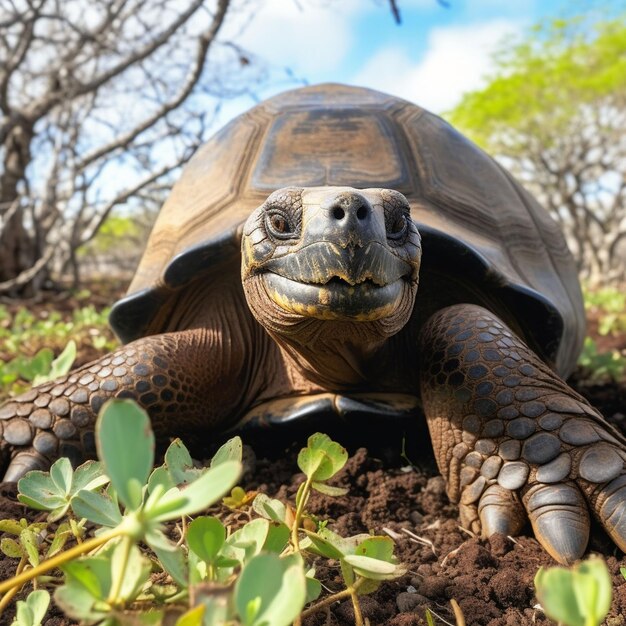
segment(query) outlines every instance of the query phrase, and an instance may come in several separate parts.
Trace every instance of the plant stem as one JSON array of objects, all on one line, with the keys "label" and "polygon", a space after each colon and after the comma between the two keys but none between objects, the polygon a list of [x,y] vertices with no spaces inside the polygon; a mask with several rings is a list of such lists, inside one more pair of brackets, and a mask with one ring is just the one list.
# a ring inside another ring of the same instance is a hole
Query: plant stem
[{"label": "plant stem", "polygon": [[354,611],[355,621],[355,626],[363,626],[363,621],[361,609],[357,594],[353,587],[351,589],[352,593],[350,595],[352,602]]},{"label": "plant stem", "polygon": [[124,535],[122,539],[122,547],[123,551],[121,564],[120,568],[116,568],[115,577],[107,601],[111,605],[116,606],[118,603],[118,597],[122,586],[131,549],[134,543],[133,538],[128,535]]},{"label": "plant stem", "polygon": [[0,583],[0,593],[4,594],[14,587],[20,586],[42,574],[60,566],[65,563],[102,545],[111,539],[121,535],[124,532],[117,527],[108,532],[92,538],[65,551],[59,553],[49,559],[42,561],[38,566],[21,573]]},{"label": "plant stem", "polygon": [[295,552],[300,552],[299,539],[298,533],[304,511],[304,508],[308,500],[312,481],[312,477],[307,477],[307,479],[303,489],[299,504],[296,509],[295,517],[292,529],[292,542]]},{"label": "plant stem", "polygon": [[[364,582],[365,578],[360,578],[352,585],[343,591],[330,595],[313,606],[307,609],[301,613],[300,618],[304,619],[318,612],[333,603],[356,594],[356,592],[363,582]],[[357,615],[357,611],[355,609],[355,619]],[[359,606],[358,614],[361,616]]]}]

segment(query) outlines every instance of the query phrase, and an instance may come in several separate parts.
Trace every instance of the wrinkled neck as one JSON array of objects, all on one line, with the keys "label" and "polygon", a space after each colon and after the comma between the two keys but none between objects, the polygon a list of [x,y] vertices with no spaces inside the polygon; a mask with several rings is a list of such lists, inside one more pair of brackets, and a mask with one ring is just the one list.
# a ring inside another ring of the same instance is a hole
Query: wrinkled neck
[{"label": "wrinkled neck", "polygon": [[[377,357],[383,349],[387,341],[385,337],[370,337],[368,332],[359,332],[359,324],[335,324],[316,320],[321,327],[317,332],[308,333],[304,341],[302,336],[285,337],[271,333],[288,363],[305,378],[324,388],[334,390],[358,389],[367,385],[372,379],[376,369]],[[347,326],[338,329],[337,326]]]}]

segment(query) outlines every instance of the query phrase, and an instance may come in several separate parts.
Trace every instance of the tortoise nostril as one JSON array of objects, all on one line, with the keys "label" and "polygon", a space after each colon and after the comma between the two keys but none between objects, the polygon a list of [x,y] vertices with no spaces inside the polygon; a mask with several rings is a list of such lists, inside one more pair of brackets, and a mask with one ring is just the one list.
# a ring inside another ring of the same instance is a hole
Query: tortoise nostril
[{"label": "tortoise nostril", "polygon": [[340,220],[344,218],[345,216],[345,212],[343,208],[339,207],[335,207],[333,210],[333,216],[336,220]]},{"label": "tortoise nostril", "polygon": [[368,214],[368,210],[367,210],[366,206],[362,205],[358,208],[356,215],[359,220],[363,220],[367,218]]}]

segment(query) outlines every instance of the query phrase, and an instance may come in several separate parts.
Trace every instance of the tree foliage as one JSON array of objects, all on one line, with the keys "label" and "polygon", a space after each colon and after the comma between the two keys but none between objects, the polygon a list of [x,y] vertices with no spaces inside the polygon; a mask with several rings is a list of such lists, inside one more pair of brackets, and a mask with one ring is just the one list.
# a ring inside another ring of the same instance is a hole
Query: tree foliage
[{"label": "tree foliage", "polygon": [[573,18],[554,20],[537,26],[523,39],[503,46],[495,54],[496,69],[483,89],[466,94],[458,106],[447,115],[449,120],[502,162],[534,193],[563,227],[583,275],[593,280],[623,278],[626,274],[624,259],[626,234],[626,14],[609,19],[590,14]]}]

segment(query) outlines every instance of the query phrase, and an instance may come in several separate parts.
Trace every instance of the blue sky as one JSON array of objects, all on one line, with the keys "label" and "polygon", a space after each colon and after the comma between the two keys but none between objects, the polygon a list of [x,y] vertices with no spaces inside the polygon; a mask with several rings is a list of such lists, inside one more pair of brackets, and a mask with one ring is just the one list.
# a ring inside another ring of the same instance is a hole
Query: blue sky
[{"label": "blue sky", "polygon": [[[288,67],[296,77],[312,83],[327,82],[342,82],[371,87],[409,99],[439,114],[454,106],[464,92],[480,87],[484,76],[491,68],[490,54],[498,43],[524,33],[525,29],[543,18],[560,16],[573,5],[580,10],[591,4],[584,1],[574,3],[563,0],[448,0],[449,8],[445,8],[435,0],[397,0],[403,17],[401,26],[394,22],[386,0],[265,0],[237,41],[276,68]],[[253,104],[250,98],[244,98],[225,107],[222,121]],[[280,82],[259,92],[263,98],[291,86],[286,82]]]}]

